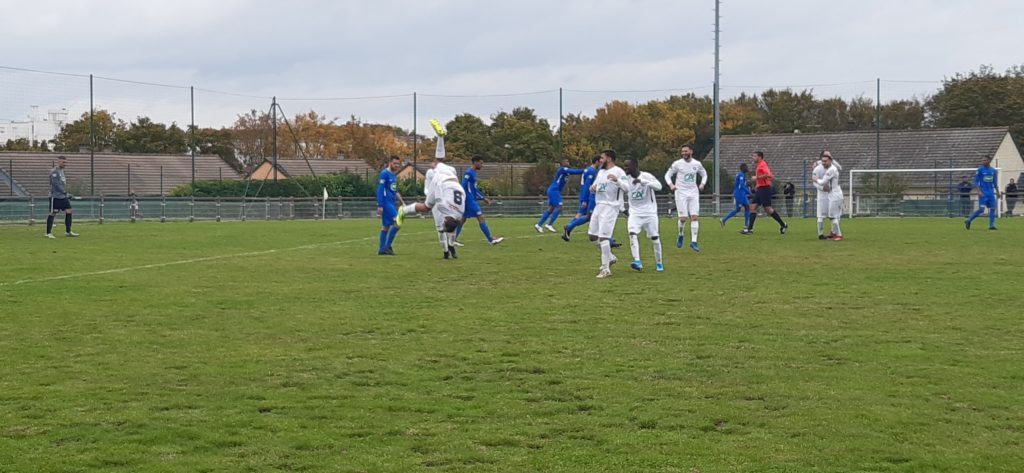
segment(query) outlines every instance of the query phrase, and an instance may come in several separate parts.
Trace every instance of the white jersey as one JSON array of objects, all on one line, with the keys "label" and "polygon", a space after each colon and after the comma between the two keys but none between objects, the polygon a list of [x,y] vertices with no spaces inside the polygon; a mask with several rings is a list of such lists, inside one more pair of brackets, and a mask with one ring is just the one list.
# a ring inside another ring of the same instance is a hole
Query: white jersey
[{"label": "white jersey", "polygon": [[629,207],[630,215],[645,216],[658,216],[658,209],[656,199],[655,192],[662,189],[662,184],[651,174],[647,172],[641,172],[638,178],[627,176],[629,183]]},{"label": "white jersey", "polygon": [[838,166],[833,165],[826,169],[823,176],[820,180],[822,191],[827,191],[828,196],[830,201],[840,200],[843,199],[843,194],[840,183],[840,174]]},{"label": "white jersey", "polygon": [[699,195],[699,189],[697,179],[698,174],[701,178],[700,183],[706,183],[708,180],[708,175],[701,162],[692,158],[688,163],[685,159],[680,159],[675,161],[665,174],[665,182],[672,183],[677,187],[676,194],[695,195]]},{"label": "white jersey", "polygon": [[[610,169],[603,169],[598,172],[593,184],[596,186],[595,197],[596,205],[600,206],[601,204],[610,205],[618,209],[624,208],[624,196],[629,190],[628,178],[623,170],[615,165]],[[616,176],[617,182],[612,182],[607,178],[612,175]]]},{"label": "white jersey", "polygon": [[822,180],[825,174],[825,169],[822,164],[821,160],[818,160],[813,168],[811,177],[813,185],[818,192],[818,197],[821,198],[828,195],[823,190]]}]

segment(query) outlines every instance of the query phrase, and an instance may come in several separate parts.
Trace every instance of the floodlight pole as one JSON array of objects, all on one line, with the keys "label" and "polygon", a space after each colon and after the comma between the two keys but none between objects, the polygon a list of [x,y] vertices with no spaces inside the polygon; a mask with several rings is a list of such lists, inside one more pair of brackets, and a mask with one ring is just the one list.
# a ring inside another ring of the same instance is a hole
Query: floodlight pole
[{"label": "floodlight pole", "polygon": [[[876,78],[876,157],[876,169],[880,169],[880,140],[881,118],[880,85],[880,78]],[[876,192],[880,192],[880,174],[876,174]]]},{"label": "floodlight pole", "polygon": [[95,158],[95,147],[96,143],[94,117],[94,87],[93,76],[91,73],[89,77],[90,103],[89,119],[90,135],[90,195],[95,197],[95,168],[94,164]]},{"label": "floodlight pole", "polygon": [[190,100],[191,120],[190,135],[191,141],[190,145],[191,163],[191,178],[192,192],[194,195],[195,186],[196,164],[195,166],[196,152],[196,131],[195,124],[194,101],[194,86],[190,86]]},{"label": "floodlight pole", "polygon": [[272,99],[271,115],[272,121],[271,125],[272,129],[272,140],[273,162],[273,183],[276,189],[279,169],[278,166],[278,154],[277,131],[277,108],[276,95]]},{"label": "floodlight pole", "polygon": [[715,15],[714,76],[713,98],[714,128],[714,145],[713,152],[714,178],[713,189],[715,196],[715,212],[717,216],[721,213],[720,192],[720,136],[720,47],[720,0],[715,0]]},{"label": "floodlight pole", "polygon": [[418,168],[417,170],[418,147],[417,122],[417,92],[413,93],[413,174],[414,185],[417,181],[417,176]]}]

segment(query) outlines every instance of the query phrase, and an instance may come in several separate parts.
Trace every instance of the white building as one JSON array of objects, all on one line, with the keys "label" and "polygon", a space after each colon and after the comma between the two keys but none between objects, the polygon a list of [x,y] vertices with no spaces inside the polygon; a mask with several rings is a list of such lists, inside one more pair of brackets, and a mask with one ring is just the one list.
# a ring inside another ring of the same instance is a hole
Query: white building
[{"label": "white building", "polygon": [[49,141],[54,139],[68,120],[68,109],[49,109],[45,117],[41,116],[38,106],[33,106],[25,121],[0,121],[0,144],[4,144],[9,140],[27,139],[30,143],[38,141]]}]

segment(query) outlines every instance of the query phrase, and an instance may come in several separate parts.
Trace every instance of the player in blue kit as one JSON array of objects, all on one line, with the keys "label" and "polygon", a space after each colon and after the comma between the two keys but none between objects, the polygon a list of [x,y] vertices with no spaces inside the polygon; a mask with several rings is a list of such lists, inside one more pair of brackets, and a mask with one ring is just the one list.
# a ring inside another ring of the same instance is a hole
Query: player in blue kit
[{"label": "player in blue kit", "polygon": [[972,221],[983,213],[984,209],[987,207],[989,211],[989,230],[996,230],[995,221],[998,210],[998,196],[999,192],[997,184],[997,171],[991,165],[992,156],[985,156],[981,165],[977,170],[974,182],[980,193],[979,202],[979,207],[965,222],[965,229],[970,230]]},{"label": "player in blue kit", "polygon": [[735,208],[719,222],[723,228],[728,220],[737,215],[739,210],[743,208],[744,214],[744,228],[746,228],[750,214],[749,191],[746,179],[746,174],[749,170],[747,163],[740,164],[740,171],[736,176],[733,193],[735,204]]},{"label": "player in blue kit", "polygon": [[558,233],[553,224],[560,214],[563,206],[562,197],[562,192],[568,180],[568,177],[572,175],[580,175],[584,173],[584,169],[573,169],[569,167],[569,159],[563,158],[552,182],[547,190],[548,203],[549,207],[542,215],[542,216],[535,226],[536,230],[541,233],[546,229],[551,232]]},{"label": "player in blue kit", "polygon": [[592,165],[585,168],[582,177],[582,181],[580,191],[578,212],[568,225],[563,228],[562,240],[569,242],[572,231],[577,227],[588,222],[596,204],[594,196],[589,189],[593,182],[600,164],[600,157],[599,155],[592,158]]},{"label": "player in blue kit", "polygon": [[398,215],[397,204],[401,197],[397,191],[397,181],[396,172],[401,168],[401,159],[397,156],[391,156],[387,167],[383,169],[379,175],[377,190],[377,213],[382,219],[382,228],[380,232],[378,255],[394,256],[392,245],[400,226],[396,220]]},{"label": "player in blue kit", "polygon": [[[457,239],[461,232],[466,219],[474,217],[478,220],[480,228],[486,238],[491,245],[497,245],[503,241],[504,237],[493,238],[491,234],[485,218],[479,205],[478,201],[483,200],[486,205],[490,205],[491,201],[477,186],[477,171],[481,169],[483,164],[483,158],[480,156],[473,156],[471,160],[471,167],[465,171],[461,184],[465,191],[466,197],[465,209],[462,220],[457,229],[455,235]],[[462,246],[464,245],[456,240],[454,246]]]}]

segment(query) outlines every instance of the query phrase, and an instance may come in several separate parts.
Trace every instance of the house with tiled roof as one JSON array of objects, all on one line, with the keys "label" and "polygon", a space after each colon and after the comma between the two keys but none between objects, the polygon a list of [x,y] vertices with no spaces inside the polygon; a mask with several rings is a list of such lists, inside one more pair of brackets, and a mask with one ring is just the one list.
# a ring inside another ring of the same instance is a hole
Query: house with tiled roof
[{"label": "house with tiled roof", "polygon": [[[776,182],[793,182],[800,193],[802,189],[813,192],[809,179],[810,168],[823,150],[829,150],[843,169],[843,185],[848,186],[848,171],[852,169],[917,169],[940,168],[976,168],[984,155],[993,156],[993,166],[1001,169],[999,186],[1003,189],[1010,178],[1017,179],[1024,170],[1024,161],[1007,127],[980,127],[976,128],[936,128],[913,130],[886,130],[876,135],[874,131],[753,135],[723,135],[720,156],[721,168],[730,175],[735,175],[741,163],[750,163],[753,151],[762,151],[776,176]],[[909,193],[933,193],[944,190],[945,181],[953,179],[958,183],[963,173],[942,173],[938,175],[912,173],[905,175]],[[943,188],[937,189],[941,181]]]}]

